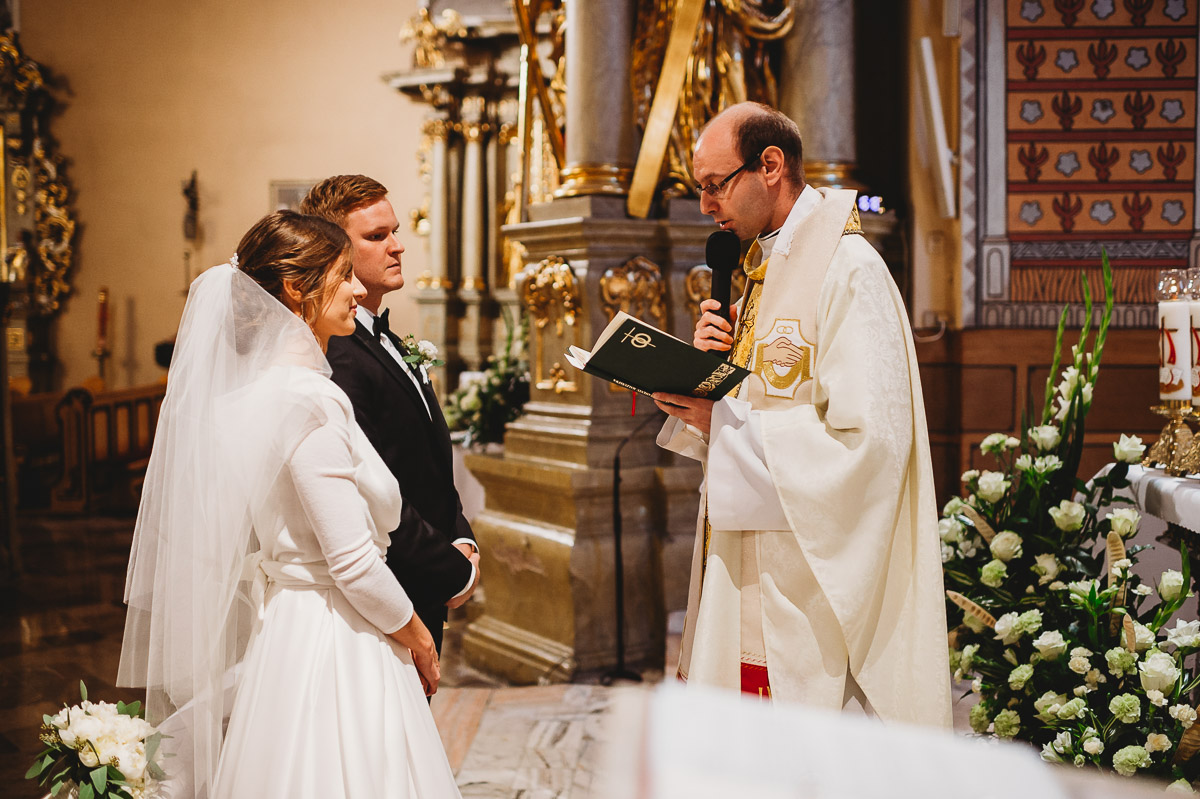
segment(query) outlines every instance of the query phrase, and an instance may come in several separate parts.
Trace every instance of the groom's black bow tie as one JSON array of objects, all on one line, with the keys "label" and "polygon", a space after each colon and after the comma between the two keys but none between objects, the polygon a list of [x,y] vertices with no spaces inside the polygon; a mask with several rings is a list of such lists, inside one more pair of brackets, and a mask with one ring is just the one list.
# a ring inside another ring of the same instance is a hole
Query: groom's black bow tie
[{"label": "groom's black bow tie", "polygon": [[385,333],[391,334],[389,323],[389,313],[390,309],[385,308],[381,313],[377,315],[375,319],[372,333],[374,337],[380,337]]}]

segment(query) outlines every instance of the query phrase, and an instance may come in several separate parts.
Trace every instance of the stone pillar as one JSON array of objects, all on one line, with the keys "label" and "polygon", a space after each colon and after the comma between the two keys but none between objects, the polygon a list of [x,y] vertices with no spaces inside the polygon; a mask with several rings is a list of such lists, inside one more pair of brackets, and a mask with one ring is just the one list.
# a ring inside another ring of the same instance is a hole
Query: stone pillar
[{"label": "stone pillar", "polygon": [[429,340],[438,346],[441,358],[447,363],[433,370],[434,385],[442,397],[452,388],[451,381],[456,380],[460,365],[458,350],[457,300],[450,275],[458,243],[455,238],[456,226],[452,217],[452,168],[449,150],[453,124],[445,118],[432,118],[425,123],[424,132],[432,138],[429,231],[429,268],[418,278],[416,295],[420,325],[417,337]]},{"label": "stone pillar", "polygon": [[484,138],[488,129],[484,122],[463,123],[463,133],[465,145],[462,186],[461,259],[462,275],[460,285],[462,289],[478,292],[485,288],[484,265],[486,260],[488,232],[483,226],[486,218],[487,190],[483,167],[484,153]]},{"label": "stone pillar", "polygon": [[855,133],[855,70],[854,3],[843,0],[808,0],[792,5],[796,16],[795,24],[784,44],[779,96],[780,110],[799,124],[804,146],[806,181],[817,186],[864,188],[853,177],[857,156]]},{"label": "stone pillar", "polygon": [[430,267],[418,280],[419,288],[449,288],[448,269],[450,254],[450,191],[448,161],[448,143],[452,127],[450,122],[443,118],[434,118],[425,122],[424,133],[432,138],[431,157],[431,200],[429,216],[430,229],[429,238]]},{"label": "stone pillar", "polygon": [[633,110],[630,86],[630,72],[634,3],[630,0],[573,0],[567,7],[566,58],[567,97],[566,120],[566,163],[561,173],[562,184],[556,192],[557,198],[591,194],[626,194],[635,158]]},{"label": "stone pillar", "polygon": [[491,332],[483,317],[484,305],[486,298],[485,265],[488,260],[489,230],[484,227],[487,216],[488,181],[484,171],[484,139],[490,128],[485,122],[463,122],[462,129],[464,141],[463,169],[460,196],[461,205],[460,252],[461,275],[459,295],[463,303],[463,315],[461,322],[459,354],[468,369],[479,370],[482,366],[491,347]]}]

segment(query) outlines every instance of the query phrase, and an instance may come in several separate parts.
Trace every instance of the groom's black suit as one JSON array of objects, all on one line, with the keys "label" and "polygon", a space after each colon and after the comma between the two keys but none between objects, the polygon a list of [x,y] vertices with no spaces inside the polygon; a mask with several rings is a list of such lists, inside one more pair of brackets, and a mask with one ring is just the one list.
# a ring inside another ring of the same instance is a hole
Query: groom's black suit
[{"label": "groom's black suit", "polygon": [[[404,504],[399,528],[392,532],[386,561],[412,600],[416,611],[431,633],[440,654],[446,602],[465,589],[473,571],[470,563],[451,542],[463,538],[475,540],[453,482],[452,448],[448,429],[432,387],[422,380],[422,390],[429,407],[428,413],[414,384],[394,358],[361,322],[357,321],[353,335],[330,338],[327,355],[334,382],[345,391],[352,403],[356,420],[398,481]],[[385,332],[400,352],[404,350],[393,334]]]}]

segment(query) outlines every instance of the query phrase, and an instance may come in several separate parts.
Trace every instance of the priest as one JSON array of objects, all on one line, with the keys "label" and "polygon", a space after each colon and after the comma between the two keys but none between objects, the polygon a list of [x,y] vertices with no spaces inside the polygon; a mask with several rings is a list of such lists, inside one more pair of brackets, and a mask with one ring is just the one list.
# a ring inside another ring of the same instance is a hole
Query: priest
[{"label": "priest", "polygon": [[667,394],[654,396],[669,417],[658,439],[660,446],[703,462],[706,470],[679,670],[684,681],[825,708],[860,710],[889,721],[949,727],[951,718],[946,625],[933,480],[917,362],[906,309],[884,261],[862,235],[853,190],[814,189],[803,181],[801,135],[792,120],[767,106],[742,102],[717,115],[701,133],[694,155],[694,174],[701,188],[701,209],[744,241],[752,240],[744,265],[749,280],[730,324],[713,312],[718,304],[708,300],[696,328],[694,344],[701,349],[731,351],[731,360],[752,372],[735,393],[717,402]]}]

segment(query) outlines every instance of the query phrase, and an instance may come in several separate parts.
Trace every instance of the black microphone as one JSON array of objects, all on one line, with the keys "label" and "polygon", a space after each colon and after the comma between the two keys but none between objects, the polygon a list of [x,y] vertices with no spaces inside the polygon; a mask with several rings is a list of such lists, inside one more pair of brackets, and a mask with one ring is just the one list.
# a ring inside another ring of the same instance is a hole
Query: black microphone
[{"label": "black microphone", "polygon": [[718,230],[709,236],[706,245],[706,262],[711,270],[711,298],[722,304],[715,313],[730,322],[730,300],[732,273],[739,266],[741,247],[740,241],[734,232],[726,230]]}]

